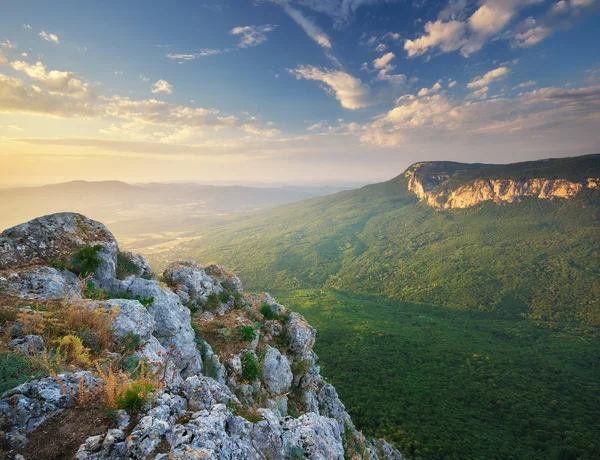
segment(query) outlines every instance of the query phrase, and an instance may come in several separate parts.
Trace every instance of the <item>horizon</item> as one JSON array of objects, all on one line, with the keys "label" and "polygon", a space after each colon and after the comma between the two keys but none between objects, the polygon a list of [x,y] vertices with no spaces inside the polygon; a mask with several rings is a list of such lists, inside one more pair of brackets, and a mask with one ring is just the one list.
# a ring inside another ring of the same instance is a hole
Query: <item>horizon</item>
[{"label": "horizon", "polygon": [[266,0],[241,2],[209,0],[201,4],[190,2],[148,7],[141,2],[90,4],[66,1],[51,7],[40,1],[24,4],[11,0],[0,22],[0,104],[1,188],[11,188],[82,180],[95,181],[289,184],[378,183],[422,160],[503,163],[589,154],[600,150],[600,56],[595,45],[600,37],[598,0],[502,0],[414,2],[384,0]]}]

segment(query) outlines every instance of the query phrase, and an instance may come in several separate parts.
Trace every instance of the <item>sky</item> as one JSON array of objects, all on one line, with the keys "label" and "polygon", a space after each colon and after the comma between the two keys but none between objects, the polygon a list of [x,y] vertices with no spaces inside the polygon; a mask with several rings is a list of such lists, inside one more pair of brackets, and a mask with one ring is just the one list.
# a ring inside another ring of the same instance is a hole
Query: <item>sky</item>
[{"label": "sky", "polygon": [[205,0],[160,2],[109,0],[101,2],[26,0],[3,0],[0,18],[0,187],[45,184],[72,180],[175,181],[312,184],[379,181],[394,177],[414,162],[432,160],[502,163],[600,152],[600,0]]}]

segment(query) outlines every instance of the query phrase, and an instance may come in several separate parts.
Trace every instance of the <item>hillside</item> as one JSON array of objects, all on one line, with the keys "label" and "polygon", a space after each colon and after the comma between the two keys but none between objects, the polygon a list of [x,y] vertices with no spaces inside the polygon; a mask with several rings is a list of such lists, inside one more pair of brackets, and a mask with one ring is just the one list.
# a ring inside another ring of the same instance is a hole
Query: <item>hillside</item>
[{"label": "hillside", "polygon": [[[356,294],[382,294],[393,300],[422,302],[461,309],[488,310],[505,307],[537,319],[600,325],[600,261],[599,254],[600,154],[580,157],[503,165],[469,165],[447,162],[418,163],[390,181],[257,213],[237,223],[204,232],[201,240],[178,245],[167,258],[193,258],[203,262],[217,261],[239,272],[251,287],[290,290],[302,288],[328,288]],[[458,192],[469,195],[468,205],[446,208],[437,205]],[[482,193],[482,184],[488,184],[488,192]]]}]

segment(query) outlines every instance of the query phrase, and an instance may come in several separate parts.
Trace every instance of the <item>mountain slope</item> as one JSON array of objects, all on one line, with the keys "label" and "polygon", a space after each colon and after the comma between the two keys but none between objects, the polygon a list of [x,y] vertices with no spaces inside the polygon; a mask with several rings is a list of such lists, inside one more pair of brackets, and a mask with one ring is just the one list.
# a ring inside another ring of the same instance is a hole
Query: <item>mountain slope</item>
[{"label": "mountain slope", "polygon": [[[249,219],[205,233],[200,241],[180,245],[173,256],[223,263],[240,273],[253,288],[293,289],[311,287],[323,287],[360,294],[381,294],[396,300],[424,302],[463,309],[489,310],[500,306],[541,319],[579,321],[593,325],[600,324],[599,203],[600,154],[581,157],[496,166],[435,162],[417,164],[390,181],[257,213]],[[567,194],[542,186],[538,193],[527,193],[523,187],[513,187],[509,200],[479,194],[470,206],[442,210],[410,189],[415,169],[422,169],[426,164],[426,171],[418,179],[427,193],[447,194],[483,181],[561,181],[571,183],[578,190]]]}]

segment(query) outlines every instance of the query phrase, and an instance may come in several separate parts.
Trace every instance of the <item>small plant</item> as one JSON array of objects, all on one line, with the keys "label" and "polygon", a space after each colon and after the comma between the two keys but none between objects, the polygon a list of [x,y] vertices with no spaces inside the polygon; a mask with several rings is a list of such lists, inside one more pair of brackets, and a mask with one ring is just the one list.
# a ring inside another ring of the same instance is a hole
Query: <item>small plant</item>
[{"label": "small plant", "polygon": [[139,370],[140,366],[140,359],[136,356],[127,356],[122,359],[121,366],[122,370],[127,373],[131,375],[135,374]]},{"label": "small plant", "polygon": [[138,334],[130,331],[126,334],[120,339],[120,343],[123,348],[126,352],[131,353],[135,352],[140,347],[141,343],[141,336]]},{"label": "small plant", "polygon": [[311,364],[309,360],[308,359],[304,359],[303,361],[297,362],[292,365],[292,371],[294,375],[304,377],[310,368]]},{"label": "small plant", "polygon": [[305,458],[304,454],[304,450],[301,446],[295,445],[291,447],[289,454],[289,458],[292,460],[300,460]]},{"label": "small plant", "polygon": [[236,333],[240,340],[247,342],[252,342],[257,336],[257,332],[255,328],[251,326],[245,325],[241,325],[236,328]]},{"label": "small plant", "polygon": [[122,280],[126,278],[131,275],[134,275],[138,273],[138,267],[124,252],[118,251],[117,256],[116,275],[118,279]]},{"label": "small plant", "polygon": [[99,353],[103,350],[102,343],[101,339],[95,330],[82,330],[76,332],[75,335],[80,338],[85,348],[89,349],[94,353]]},{"label": "small plant", "polygon": [[254,381],[259,377],[260,371],[259,363],[258,359],[254,354],[250,353],[246,353],[241,359],[242,365],[242,377],[245,382],[250,383]]},{"label": "small plant", "polygon": [[108,294],[102,289],[96,286],[93,281],[88,281],[85,286],[83,291],[84,297],[88,298],[88,299],[100,301],[105,300],[109,298]]},{"label": "small plant", "polygon": [[229,302],[231,295],[231,294],[229,291],[225,290],[219,294],[219,301],[220,299],[221,303],[225,303]]},{"label": "small plant", "polygon": [[154,301],[155,300],[153,296],[147,297],[143,297],[139,295],[137,295],[133,296],[126,292],[122,292],[111,298],[120,299],[132,300],[136,300],[141,303],[140,304],[146,308],[147,308],[153,305]]},{"label": "small plant", "polygon": [[262,306],[260,311],[264,318],[268,320],[272,320],[277,318],[277,314],[275,313],[270,305],[266,303],[265,302]]},{"label": "small plant", "polygon": [[217,294],[213,293],[208,296],[204,309],[209,312],[213,312],[217,310],[221,305],[221,302]]},{"label": "small plant", "polygon": [[123,390],[116,398],[116,405],[118,409],[123,409],[134,412],[138,411],[146,401],[149,395],[154,389],[154,385],[148,381],[134,381],[125,388]]},{"label": "small plant", "polygon": [[203,374],[207,376],[216,380],[219,376],[219,367],[216,361],[213,357],[215,355],[211,355],[210,357],[203,356]]},{"label": "small plant", "polygon": [[74,253],[71,259],[71,271],[73,271],[77,274],[84,277],[93,274],[99,267],[102,261],[98,254],[102,247],[101,245],[96,245],[94,246],[88,246],[81,249]]},{"label": "small plant", "polygon": [[46,370],[42,366],[38,366],[35,361],[23,356],[13,353],[4,353],[0,355],[0,394],[27,381],[31,378],[38,378],[46,374]]},{"label": "small plant", "polygon": [[105,382],[103,395],[105,404],[108,410],[124,409],[133,412],[138,411],[148,399],[152,392],[159,387],[156,382],[151,376],[147,375],[143,361],[141,361],[134,371],[138,376],[132,379],[132,374],[122,372],[114,373],[111,368],[106,373],[96,364],[96,368],[99,374]]},{"label": "small plant", "polygon": [[80,338],[73,335],[67,335],[57,341],[58,345],[57,351],[60,353],[61,358],[65,358],[68,362],[83,366],[87,366],[91,364],[89,349],[85,348]]}]

